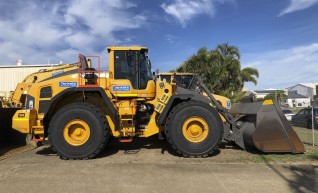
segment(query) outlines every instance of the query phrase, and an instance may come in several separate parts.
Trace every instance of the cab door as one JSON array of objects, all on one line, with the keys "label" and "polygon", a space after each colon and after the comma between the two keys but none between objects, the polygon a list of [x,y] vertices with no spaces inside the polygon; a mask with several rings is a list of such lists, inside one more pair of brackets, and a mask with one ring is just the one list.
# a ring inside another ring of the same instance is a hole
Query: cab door
[{"label": "cab door", "polygon": [[120,97],[136,97],[138,93],[138,61],[136,57],[137,53],[137,51],[131,51],[118,50],[114,51],[114,79],[111,80],[111,91],[115,96]]},{"label": "cab door", "polygon": [[152,79],[152,75],[148,60],[145,54],[139,51],[135,51],[115,50],[114,53],[114,79],[111,80],[111,91],[114,96],[121,97],[136,97],[153,98],[155,95],[155,84]]}]

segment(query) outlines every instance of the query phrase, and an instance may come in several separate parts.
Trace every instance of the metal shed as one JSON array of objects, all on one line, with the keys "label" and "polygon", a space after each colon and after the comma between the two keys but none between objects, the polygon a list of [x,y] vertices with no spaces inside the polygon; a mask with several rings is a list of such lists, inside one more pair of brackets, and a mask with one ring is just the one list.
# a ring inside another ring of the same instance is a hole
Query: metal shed
[{"label": "metal shed", "polygon": [[17,65],[10,65],[0,66],[0,97],[5,97],[9,96],[10,92],[10,91],[14,91],[18,83],[22,81],[26,76],[30,74],[38,71],[42,69],[48,69],[58,64],[48,64],[26,65],[22,65],[22,64],[18,62]]}]

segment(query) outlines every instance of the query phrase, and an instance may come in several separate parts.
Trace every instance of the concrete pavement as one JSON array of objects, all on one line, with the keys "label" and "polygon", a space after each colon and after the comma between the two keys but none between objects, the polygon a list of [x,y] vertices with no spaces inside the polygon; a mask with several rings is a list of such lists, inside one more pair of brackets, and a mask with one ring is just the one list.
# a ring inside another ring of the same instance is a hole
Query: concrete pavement
[{"label": "concrete pavement", "polygon": [[317,192],[318,188],[318,164],[285,164],[281,165],[277,164],[229,163],[217,163],[214,159],[222,154],[209,158],[196,159],[179,157],[172,154],[159,148],[143,146],[143,148],[132,148],[127,150],[127,147],[120,146],[116,148],[110,146],[98,158],[91,160],[87,160],[69,161],[61,160],[46,146],[23,153],[5,160],[0,161],[0,192],[5,193],[22,192],[20,193],[33,192],[49,193],[72,192],[80,193],[89,192],[114,192],[143,192],[148,193],[155,192],[180,192],[184,193],[191,192],[197,193],[216,192]]}]

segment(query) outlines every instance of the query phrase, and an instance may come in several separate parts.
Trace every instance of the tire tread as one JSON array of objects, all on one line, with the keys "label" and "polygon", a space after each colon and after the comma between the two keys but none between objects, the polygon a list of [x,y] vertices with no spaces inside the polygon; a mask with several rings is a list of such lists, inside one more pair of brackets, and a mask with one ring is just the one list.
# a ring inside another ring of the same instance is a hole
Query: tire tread
[{"label": "tire tread", "polygon": [[[94,105],[88,103],[80,102],[76,102],[78,103],[74,103],[67,105],[55,113],[51,121],[50,122],[48,130],[48,138],[53,150],[53,151],[57,152],[57,155],[63,160],[80,160],[91,159],[93,158],[101,152],[104,148],[106,144],[109,137],[109,132],[110,126],[109,128],[108,122],[104,114],[99,108]],[[58,118],[60,113],[65,111],[69,109],[73,109],[73,107],[80,107],[83,106],[90,109],[91,109],[100,120],[100,123],[102,123],[103,133],[102,141],[101,142],[96,150],[90,154],[84,157],[79,157],[81,158],[76,157],[63,155],[62,153],[58,151],[53,142],[50,136],[54,126],[53,126],[56,121]]]},{"label": "tire tread", "polygon": [[190,153],[188,153],[184,152],[175,145],[171,138],[171,136],[169,130],[170,127],[169,126],[173,120],[173,116],[183,108],[185,107],[183,106],[202,106],[202,102],[196,101],[188,101],[180,103],[179,104],[175,106],[169,114],[165,125],[165,131],[166,137],[168,142],[171,146],[176,152],[184,157],[189,158],[189,157],[200,158],[204,158],[212,155],[216,149],[218,149],[219,144],[221,143],[224,131],[224,129],[221,130],[221,134],[218,138],[217,141],[217,145],[215,145],[213,149],[212,147],[211,150],[203,154],[197,155],[193,155]]}]

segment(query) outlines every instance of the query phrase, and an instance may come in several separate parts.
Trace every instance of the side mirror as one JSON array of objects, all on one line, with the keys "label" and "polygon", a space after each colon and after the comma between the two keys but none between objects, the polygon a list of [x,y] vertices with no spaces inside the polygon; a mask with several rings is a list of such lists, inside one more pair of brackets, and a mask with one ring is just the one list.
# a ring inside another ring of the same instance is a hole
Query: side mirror
[{"label": "side mirror", "polygon": [[171,82],[176,83],[176,73],[174,71],[173,75],[172,80]]},{"label": "side mirror", "polygon": [[152,65],[150,60],[148,60],[149,67],[151,70]]},{"label": "side mirror", "polygon": [[154,72],[152,72],[152,77],[155,82],[157,78],[156,76],[156,73]]}]

